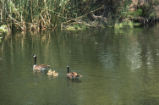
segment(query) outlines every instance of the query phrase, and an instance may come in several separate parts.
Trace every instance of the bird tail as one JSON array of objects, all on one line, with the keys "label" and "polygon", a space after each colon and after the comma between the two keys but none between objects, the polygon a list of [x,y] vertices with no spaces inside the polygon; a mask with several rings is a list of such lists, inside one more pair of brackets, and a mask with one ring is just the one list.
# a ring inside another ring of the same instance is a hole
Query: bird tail
[{"label": "bird tail", "polygon": [[77,77],[82,77],[82,75],[78,74]]}]

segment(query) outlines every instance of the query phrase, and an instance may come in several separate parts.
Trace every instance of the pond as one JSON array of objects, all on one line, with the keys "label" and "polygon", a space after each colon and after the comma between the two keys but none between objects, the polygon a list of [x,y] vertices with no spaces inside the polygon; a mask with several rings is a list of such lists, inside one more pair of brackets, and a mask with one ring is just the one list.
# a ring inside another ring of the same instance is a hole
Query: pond
[{"label": "pond", "polygon": [[[159,34],[158,25],[151,28],[142,28],[117,30],[111,29],[94,29],[81,32],[73,32],[59,31],[40,33],[17,33],[10,36],[6,36],[0,46],[0,96],[0,105],[159,105]],[[51,78],[46,75],[38,73],[33,73],[33,54],[37,54],[37,60],[38,64],[47,64],[51,65],[53,69],[57,71],[60,75],[56,78]],[[78,81],[71,81],[66,78],[66,66],[69,65],[71,70],[80,73],[83,77]]]}]

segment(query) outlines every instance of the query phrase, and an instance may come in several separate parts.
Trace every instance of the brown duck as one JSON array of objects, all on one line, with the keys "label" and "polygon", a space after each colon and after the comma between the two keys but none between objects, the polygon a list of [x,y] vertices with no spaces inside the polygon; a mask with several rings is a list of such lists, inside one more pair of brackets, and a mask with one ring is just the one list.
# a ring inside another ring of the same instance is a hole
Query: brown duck
[{"label": "brown duck", "polygon": [[67,78],[72,79],[78,79],[83,76],[81,76],[81,75],[75,72],[70,72],[70,68],[71,67],[67,66]]},{"label": "brown duck", "polygon": [[33,55],[34,60],[33,71],[41,72],[45,72],[45,73],[50,69],[50,65],[42,64],[37,64],[39,65],[36,64],[37,60],[37,57],[34,53],[34,57]]}]

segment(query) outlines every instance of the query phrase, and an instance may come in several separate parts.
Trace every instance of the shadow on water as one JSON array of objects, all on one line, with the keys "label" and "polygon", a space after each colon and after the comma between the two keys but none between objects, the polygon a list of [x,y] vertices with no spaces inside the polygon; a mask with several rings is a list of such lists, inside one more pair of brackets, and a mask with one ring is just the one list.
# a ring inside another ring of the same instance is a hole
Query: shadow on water
[{"label": "shadow on water", "polygon": [[[0,46],[0,63],[1,66],[0,71],[0,104],[3,105],[155,105],[159,104],[159,84],[158,72],[159,64],[159,34],[158,26],[155,27],[146,29],[123,30],[122,32],[117,32],[112,29],[96,30],[89,30],[81,32],[68,32],[64,31],[60,32],[32,33],[25,33],[23,34],[19,33],[10,36],[6,36]],[[37,64],[50,64],[54,70],[60,74],[57,78],[51,78],[44,74],[33,73],[32,69],[33,65],[33,60],[32,55],[37,53]],[[78,80],[68,80],[66,77],[66,65],[69,64],[74,71],[83,75],[85,77]]]},{"label": "shadow on water", "polygon": [[79,79],[68,79],[67,77],[67,81],[70,82],[77,83],[81,83],[83,81]]}]

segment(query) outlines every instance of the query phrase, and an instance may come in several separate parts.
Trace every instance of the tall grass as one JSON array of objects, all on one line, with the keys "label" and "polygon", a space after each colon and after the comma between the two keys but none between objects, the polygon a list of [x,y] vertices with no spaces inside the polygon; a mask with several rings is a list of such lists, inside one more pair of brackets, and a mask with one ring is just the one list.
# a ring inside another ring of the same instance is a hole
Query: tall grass
[{"label": "tall grass", "polygon": [[[6,24],[13,30],[17,29],[18,30],[39,30],[50,29],[54,29],[59,26],[64,22],[70,20],[74,18],[79,17],[85,14],[87,14],[91,11],[104,5],[104,9],[99,11],[98,11],[97,15],[102,15],[106,17],[110,17],[114,19],[114,17],[120,17],[117,15],[121,15],[122,11],[124,7],[125,6],[121,4],[129,4],[125,2],[132,2],[132,0],[123,0],[119,1],[115,0],[0,0],[0,25],[2,24]],[[147,0],[150,1],[152,0]]]},{"label": "tall grass", "polygon": [[36,30],[34,29],[42,30],[46,28],[54,28],[58,26],[61,22],[73,17],[77,16],[77,13],[74,13],[79,9],[76,9],[76,3],[78,0],[37,0],[0,0],[0,24],[5,23],[7,23],[12,29],[27,30],[25,29]]}]

